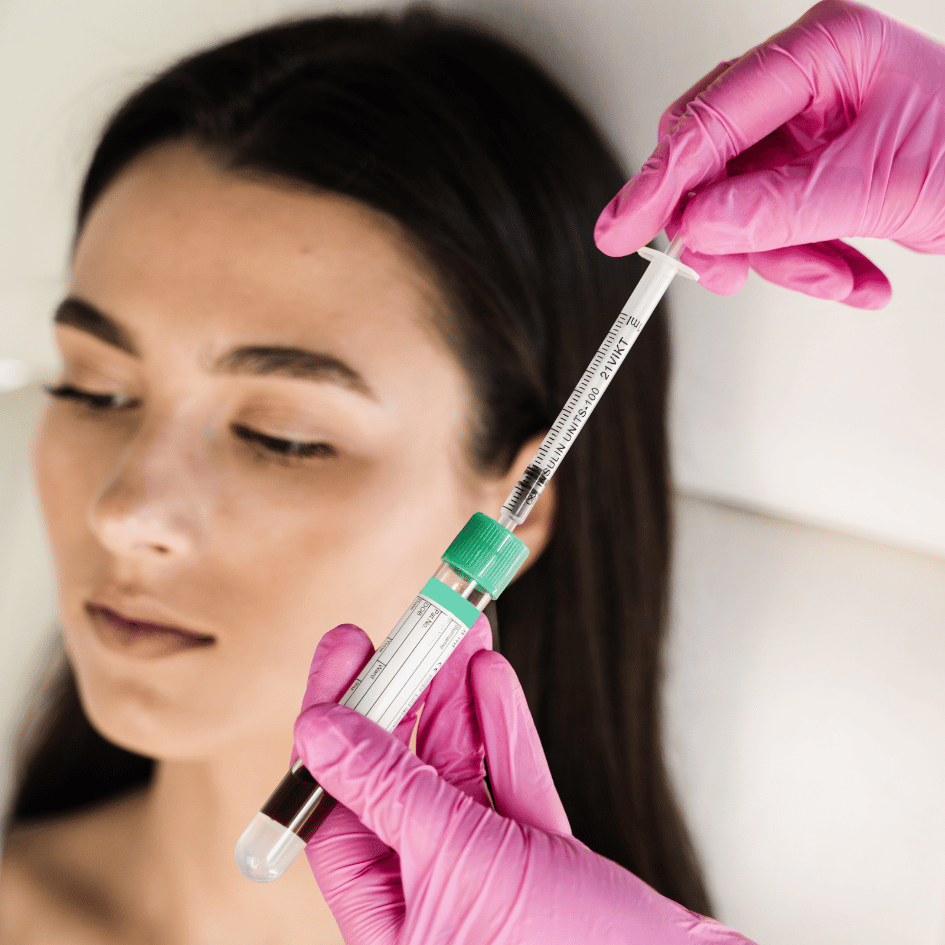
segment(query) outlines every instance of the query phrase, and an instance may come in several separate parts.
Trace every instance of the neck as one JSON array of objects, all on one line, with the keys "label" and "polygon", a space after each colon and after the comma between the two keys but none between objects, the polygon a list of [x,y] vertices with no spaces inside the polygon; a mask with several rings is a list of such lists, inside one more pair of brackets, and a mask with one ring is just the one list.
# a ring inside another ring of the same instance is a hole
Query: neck
[{"label": "neck", "polygon": [[233,856],[236,841],[287,769],[292,738],[270,737],[231,746],[208,759],[159,762],[153,786],[141,802],[137,849],[140,853],[140,881],[135,885],[147,895],[138,898],[137,908],[145,924],[177,942],[206,941],[248,941],[341,943],[340,933],[302,855],[279,881],[269,884],[255,884],[240,873]]}]

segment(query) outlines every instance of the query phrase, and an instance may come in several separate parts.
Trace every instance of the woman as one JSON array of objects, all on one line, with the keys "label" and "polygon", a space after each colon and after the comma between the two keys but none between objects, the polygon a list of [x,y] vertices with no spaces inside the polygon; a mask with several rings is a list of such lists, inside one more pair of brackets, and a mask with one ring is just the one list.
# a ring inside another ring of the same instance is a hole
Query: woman
[{"label": "woman", "polygon": [[[466,26],[413,12],[402,19],[335,17],[272,27],[185,60],[135,94],[108,124],[81,191],[70,290],[55,317],[65,366],[37,442],[37,474],[60,584],[62,623],[69,657],[54,704],[25,759],[5,854],[5,940],[287,940],[340,941],[338,928],[303,863],[270,888],[249,885],[232,866],[232,843],[284,771],[312,645],[329,627],[351,620],[381,641],[460,526],[477,509],[494,515],[638,277],[641,263],[603,258],[590,241],[596,215],[624,179],[615,161],[579,109],[519,52]],[[656,316],[525,529],[532,564],[497,604],[503,651],[520,677],[575,837],[693,910],[708,913],[707,897],[666,774],[660,747],[659,668],[669,543],[664,415],[668,356],[664,319]]]}]

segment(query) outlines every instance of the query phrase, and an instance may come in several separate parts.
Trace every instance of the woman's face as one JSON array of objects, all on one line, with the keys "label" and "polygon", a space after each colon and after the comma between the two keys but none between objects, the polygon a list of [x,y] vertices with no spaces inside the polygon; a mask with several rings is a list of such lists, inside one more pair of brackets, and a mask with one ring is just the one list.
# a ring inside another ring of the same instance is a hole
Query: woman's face
[{"label": "woman's face", "polygon": [[226,172],[195,148],[180,144],[157,149],[125,170],[97,202],[79,238],[68,299],[56,314],[64,367],[59,392],[48,408],[37,444],[38,481],[59,579],[63,630],[90,718],[112,740],[156,757],[196,757],[232,741],[291,729],[315,643],[329,628],[346,621],[361,625],[377,643],[390,631],[462,523],[477,509],[495,514],[507,483],[476,474],[465,461],[464,439],[473,404],[464,374],[431,327],[442,303],[424,266],[387,219],[354,201]]}]

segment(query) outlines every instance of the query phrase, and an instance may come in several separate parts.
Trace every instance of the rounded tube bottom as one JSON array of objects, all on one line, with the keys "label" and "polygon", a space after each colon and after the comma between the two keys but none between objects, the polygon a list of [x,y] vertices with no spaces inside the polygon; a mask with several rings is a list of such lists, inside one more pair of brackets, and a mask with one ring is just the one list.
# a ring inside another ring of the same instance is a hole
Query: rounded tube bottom
[{"label": "rounded tube bottom", "polygon": [[257,882],[271,882],[282,876],[305,847],[305,842],[292,831],[260,812],[253,819],[238,841],[235,851],[236,862],[241,872],[248,878]]}]

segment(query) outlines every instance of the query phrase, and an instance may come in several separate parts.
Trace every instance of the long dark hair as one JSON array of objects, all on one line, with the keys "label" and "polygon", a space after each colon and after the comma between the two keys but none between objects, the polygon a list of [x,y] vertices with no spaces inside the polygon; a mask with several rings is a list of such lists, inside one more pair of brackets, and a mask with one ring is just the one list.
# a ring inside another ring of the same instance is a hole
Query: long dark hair
[{"label": "long dark hair", "polygon": [[[473,460],[484,469],[505,470],[526,438],[548,427],[643,269],[636,257],[616,261],[597,252],[591,238],[596,215],[625,180],[616,160],[583,112],[525,54],[476,27],[424,11],[401,15],[336,16],[277,24],[183,60],[133,95],[110,120],[92,160],[78,203],[78,230],[101,193],[130,162],[148,149],[173,140],[191,141],[234,171],[257,173],[354,198],[394,218],[431,264],[451,307],[439,328],[468,371],[480,404]],[[664,312],[657,312],[557,476],[559,503],[552,540],[541,558],[498,602],[503,651],[521,679],[575,836],[695,912],[709,912],[707,894],[667,774],[661,746],[661,661],[670,543],[665,417],[669,354]],[[34,735],[12,811],[13,821],[60,812],[148,782],[154,763],[105,742],[88,724],[67,668],[44,727]]]}]

